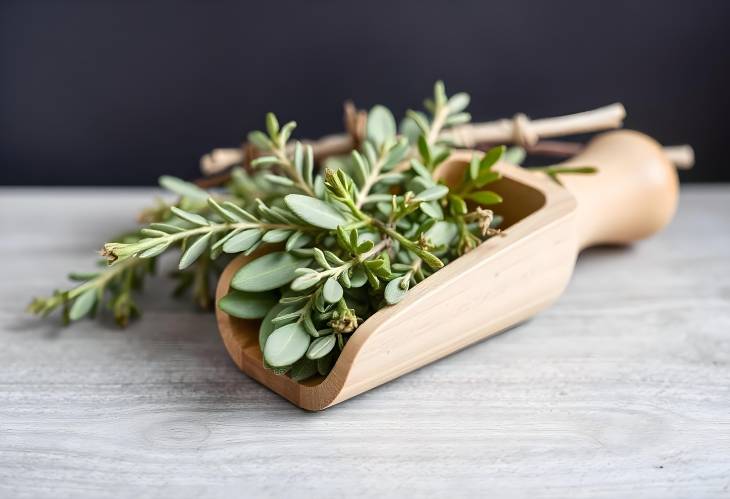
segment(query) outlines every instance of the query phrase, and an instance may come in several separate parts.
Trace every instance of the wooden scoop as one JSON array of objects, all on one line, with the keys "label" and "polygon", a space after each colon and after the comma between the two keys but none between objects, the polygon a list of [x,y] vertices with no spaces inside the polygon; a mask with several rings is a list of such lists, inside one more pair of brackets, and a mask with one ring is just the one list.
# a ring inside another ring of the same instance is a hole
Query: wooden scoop
[{"label": "wooden scoop", "polygon": [[[630,243],[655,233],[671,221],[678,199],[678,180],[674,167],[653,139],[634,131],[618,131],[602,134],[591,141],[582,154],[563,164],[598,167],[599,173],[592,175],[562,175],[563,188],[544,175],[507,164],[497,165],[504,178],[488,188],[501,194],[505,201],[497,210],[504,218],[503,235],[489,239],[476,249],[451,263],[413,288],[399,304],[382,309],[363,323],[350,338],[329,375],[299,383],[265,369],[258,343],[259,321],[233,318],[216,307],[218,325],[227,350],[242,371],[298,406],[308,410],[320,410],[343,401],[502,331],[531,317],[557,299],[570,280],[578,251],[591,245]],[[437,172],[447,183],[461,177],[472,155],[470,150],[455,153]],[[233,274],[253,256],[235,258],[223,272],[217,288],[217,301],[227,295]]]}]

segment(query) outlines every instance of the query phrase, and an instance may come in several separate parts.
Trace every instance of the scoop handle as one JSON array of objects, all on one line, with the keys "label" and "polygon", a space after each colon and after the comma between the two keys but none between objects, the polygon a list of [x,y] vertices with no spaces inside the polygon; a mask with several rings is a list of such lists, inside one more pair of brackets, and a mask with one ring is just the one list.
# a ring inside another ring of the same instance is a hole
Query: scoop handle
[{"label": "scoop handle", "polygon": [[581,249],[598,244],[627,244],[650,236],[667,225],[675,212],[678,200],[679,185],[676,170],[656,141],[640,132],[621,130],[602,134],[593,139],[580,154],[561,164],[565,166],[595,166],[599,171],[594,174],[564,174],[559,177],[560,181],[577,199],[577,230]]}]

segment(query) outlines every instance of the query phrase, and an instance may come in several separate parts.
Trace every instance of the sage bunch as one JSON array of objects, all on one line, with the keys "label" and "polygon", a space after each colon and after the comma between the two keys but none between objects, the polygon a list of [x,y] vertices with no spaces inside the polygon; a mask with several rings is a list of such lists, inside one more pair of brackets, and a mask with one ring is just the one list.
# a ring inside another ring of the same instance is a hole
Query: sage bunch
[{"label": "sage bunch", "polygon": [[[177,274],[179,294],[192,287],[197,302],[204,307],[210,304],[210,283],[234,255],[252,255],[233,277],[230,292],[217,303],[224,312],[242,319],[260,319],[259,342],[266,368],[300,381],[317,374],[326,375],[356,329],[379,309],[399,303],[413,286],[499,232],[500,216],[492,211],[503,199],[488,186],[502,177],[494,167],[508,154],[515,163],[524,152],[499,146],[474,156],[459,183],[449,187],[438,180],[437,169],[452,154],[452,146],[440,138],[445,129],[470,121],[468,95],[460,92],[448,98],[442,81],[436,83],[432,97],[425,101],[425,111],[408,111],[399,126],[389,109],[377,105],[368,112],[365,139],[351,154],[329,157],[316,164],[311,146],[292,139],[296,122],[280,123],[275,114],[267,114],[265,130],[249,133],[248,140],[259,152],[248,168],[235,168],[225,188],[209,191],[175,177],[163,176],[160,185],[179,196],[173,204],[162,203],[144,212],[145,228],[103,246],[102,254],[109,266],[95,273],[71,276],[82,281],[78,286],[32,302],[28,309],[44,315],[60,307],[67,322],[91,315],[105,304],[122,326],[140,312],[132,297],[160,256],[174,249],[180,251]],[[552,166],[546,173],[554,178],[564,171]],[[590,173],[590,169],[579,169],[572,173]]]}]

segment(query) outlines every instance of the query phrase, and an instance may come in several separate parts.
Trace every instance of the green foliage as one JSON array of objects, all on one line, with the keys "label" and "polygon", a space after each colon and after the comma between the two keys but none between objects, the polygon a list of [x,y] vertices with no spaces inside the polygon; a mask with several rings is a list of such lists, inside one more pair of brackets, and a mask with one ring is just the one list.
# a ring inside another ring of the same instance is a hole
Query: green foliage
[{"label": "green foliage", "polygon": [[[496,147],[473,158],[457,185],[442,184],[434,172],[451,155],[451,145],[442,139],[443,130],[469,121],[469,96],[461,92],[449,97],[442,82],[435,83],[433,96],[425,101],[426,112],[408,111],[399,127],[389,109],[376,105],[368,114],[365,141],[347,156],[331,157],[316,169],[312,146],[290,140],[296,123],[282,123],[270,112],[266,117],[265,130],[248,133],[248,142],[257,149],[257,157],[250,164],[252,170],[234,169],[224,190],[213,193],[175,177],[161,176],[160,185],[177,197],[173,203],[162,201],[142,214],[147,225],[136,232],[104,245],[102,253],[109,265],[102,271],[71,276],[80,282],[76,287],[30,303],[29,310],[43,315],[61,307],[66,321],[82,319],[106,305],[121,325],[139,313],[132,296],[161,254],[179,249],[176,295],[191,289],[196,302],[205,308],[211,304],[211,283],[232,255],[257,253],[232,277],[231,290],[217,305],[227,314],[244,319],[262,319],[258,338],[266,367],[299,381],[329,372],[353,332],[369,317],[383,307],[400,302],[414,286],[445,265],[497,233],[498,216],[485,207],[501,204],[502,197],[486,188],[501,177],[495,166],[504,159],[520,162],[525,151]],[[589,173],[592,169],[547,167],[543,171],[554,178],[563,173]]]}]

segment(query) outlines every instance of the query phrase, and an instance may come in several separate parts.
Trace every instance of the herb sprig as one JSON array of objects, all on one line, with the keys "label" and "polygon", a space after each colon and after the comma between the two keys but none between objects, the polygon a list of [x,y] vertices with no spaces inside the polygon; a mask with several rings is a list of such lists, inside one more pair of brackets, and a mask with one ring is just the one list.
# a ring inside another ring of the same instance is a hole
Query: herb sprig
[{"label": "herb sprig", "polygon": [[[228,259],[237,254],[250,255],[261,248],[268,250],[243,266],[233,277],[230,291],[217,305],[230,316],[261,320],[259,340],[266,367],[297,380],[328,373],[347,341],[362,322],[383,307],[401,302],[411,288],[439,269],[498,233],[499,217],[490,208],[503,202],[501,196],[487,188],[502,177],[494,167],[507,155],[517,160],[521,151],[495,147],[481,155],[475,154],[458,185],[447,186],[438,179],[437,168],[452,155],[452,145],[441,138],[450,127],[468,122],[469,95],[461,93],[448,97],[442,82],[435,83],[433,96],[425,101],[426,112],[409,110],[399,127],[389,109],[375,105],[367,115],[366,134],[359,148],[346,155],[327,158],[316,168],[312,147],[290,139],[297,125],[292,120],[281,126],[273,113],[266,116],[266,131],[254,131],[247,136],[258,152],[249,169],[236,168],[224,191],[211,192],[169,175],[161,179],[161,185],[179,196],[175,203],[161,203],[143,215],[148,224],[130,237],[103,245],[102,254],[110,265],[100,272],[79,277],[84,282],[73,288],[30,303],[30,312],[45,314],[62,307],[67,322],[92,314],[105,302],[121,325],[140,313],[132,297],[161,254],[180,249],[178,266],[179,292],[192,286],[199,305],[209,305],[210,281]],[[563,173],[591,173],[589,168],[560,169],[552,166],[544,170],[552,179]]]}]

